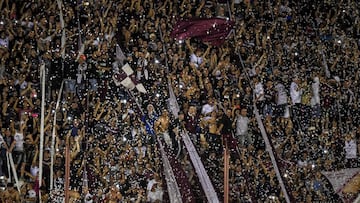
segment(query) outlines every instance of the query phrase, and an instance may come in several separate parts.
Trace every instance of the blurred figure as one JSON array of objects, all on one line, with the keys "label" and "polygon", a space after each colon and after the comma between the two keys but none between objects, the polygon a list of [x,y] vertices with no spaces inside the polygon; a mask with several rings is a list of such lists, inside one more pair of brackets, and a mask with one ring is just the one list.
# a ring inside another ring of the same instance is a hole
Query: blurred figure
[{"label": "blurred figure", "polygon": [[243,147],[248,148],[245,146],[249,145],[251,145],[253,144],[253,140],[251,132],[249,132],[249,125],[251,121],[248,117],[247,114],[247,109],[242,107],[240,111],[235,111],[237,112],[235,118],[235,128],[236,126],[235,132],[235,136],[239,142],[240,146]]},{"label": "blurred figure", "polygon": [[295,125],[294,127],[298,130],[303,130],[301,126],[301,107],[302,107],[301,103],[301,99],[303,90],[300,85],[301,81],[298,77],[299,76],[295,76],[293,79],[293,82],[292,80],[290,88],[291,106],[291,111],[292,115],[291,116],[293,120],[294,118]]},{"label": "blurred figure", "polygon": [[321,105],[320,98],[320,82],[319,77],[316,77],[316,75],[313,79],[313,83],[311,84],[312,94],[311,100],[312,112],[312,117],[311,121],[313,122],[312,124],[315,128],[319,128],[320,127],[321,109],[320,103]]},{"label": "blurred figure", "polygon": [[165,108],[164,110],[163,108],[161,116],[158,118],[154,125],[155,131],[157,136],[161,137],[161,139],[163,139],[169,148],[172,148],[172,141],[169,132],[169,127],[170,121],[169,117],[168,112]]},{"label": "blurred figure", "polygon": [[147,109],[146,113],[143,115],[141,119],[142,121],[145,125],[145,127],[147,135],[147,142],[148,140],[151,144],[155,143],[155,132],[154,125],[157,119],[158,119],[158,115],[157,115],[153,105],[152,104],[148,104],[146,109]]}]

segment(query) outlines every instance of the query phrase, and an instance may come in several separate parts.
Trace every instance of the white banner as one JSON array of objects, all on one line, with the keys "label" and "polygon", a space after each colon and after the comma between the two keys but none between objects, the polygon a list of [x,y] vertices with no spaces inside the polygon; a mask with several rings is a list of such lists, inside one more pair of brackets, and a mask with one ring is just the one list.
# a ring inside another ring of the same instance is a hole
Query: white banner
[{"label": "white banner", "polygon": [[273,166],[278,180],[281,188],[284,195],[284,197],[287,203],[290,203],[290,197],[289,197],[285,186],[281,176],[280,171],[277,165],[273,150],[268,137],[262,121],[257,108],[255,104],[253,105],[255,117],[257,121],[258,125],[266,146],[266,150],[269,154]]},{"label": "white banner", "polygon": [[332,185],[334,190],[337,193],[341,192],[342,188],[355,176],[359,173],[360,173],[360,168],[351,168],[347,169],[343,169],[338,171],[329,171],[331,172],[324,171],[320,172],[325,176],[326,176]]},{"label": "white banner", "polygon": [[158,143],[159,143],[161,155],[163,161],[164,173],[167,185],[167,187],[169,198],[171,203],[182,203],[182,198],[176,179],[169,161],[166,154],[164,150],[164,148],[159,138],[157,138]]},{"label": "white banner", "polygon": [[209,203],[219,203],[219,198],[218,200],[217,194],[212,183],[198,154],[187,132],[182,132],[182,138],[186,147],[194,167],[202,187],[205,194]]}]

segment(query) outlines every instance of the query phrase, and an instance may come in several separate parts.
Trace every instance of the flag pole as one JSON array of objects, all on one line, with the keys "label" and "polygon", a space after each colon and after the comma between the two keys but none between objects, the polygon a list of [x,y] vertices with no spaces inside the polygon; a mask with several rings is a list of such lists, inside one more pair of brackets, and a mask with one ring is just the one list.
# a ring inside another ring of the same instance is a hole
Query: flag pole
[{"label": "flag pole", "polygon": [[69,203],[69,195],[70,177],[70,158],[69,141],[70,137],[69,139],[70,134],[66,135],[65,156],[65,183],[64,187],[65,201],[64,201],[65,203]]},{"label": "flag pole", "polygon": [[[265,142],[266,147],[266,151],[269,153],[274,170],[280,185],[282,191],[286,202],[289,203],[291,202],[285,185],[282,179],[282,177],[279,169],[277,165],[275,156],[271,145],[262,121],[259,115],[258,108],[257,110],[256,106],[254,102],[253,106],[255,117],[257,121],[262,136]],[[239,58],[241,62],[242,67],[245,72],[246,79],[247,79],[249,83],[251,88],[254,89],[254,87],[250,78],[247,71],[245,69],[244,63],[239,49],[237,52]],[[236,41],[236,34],[234,29],[234,41]]]},{"label": "flag pole", "polygon": [[131,98],[133,99],[136,104],[142,115],[144,115],[144,111],[143,111],[141,106],[138,102],[136,98],[132,93],[131,90],[127,89],[126,89]]},{"label": "flag pole", "polygon": [[[45,64],[42,64],[40,67],[41,88],[41,107],[40,134],[40,138],[39,157],[39,178],[38,176],[39,185],[41,188],[42,182],[43,165],[43,161],[44,135],[44,129],[45,109],[45,68]],[[40,203],[42,202],[41,197],[41,189],[40,192],[39,197],[39,201]]]},{"label": "flag pole", "polygon": [[59,109],[59,105],[62,93],[62,92],[64,81],[62,81],[60,89],[58,95],[58,97],[54,112],[53,125],[52,133],[51,150],[51,159],[50,176],[50,190],[54,189],[53,188],[53,184],[54,168],[54,163],[55,149],[56,131],[56,122],[57,110]]},{"label": "flag pole", "polygon": [[[188,133],[184,130],[182,137],[184,144],[186,148],[189,153],[189,156],[197,174],[199,178],[200,183],[205,194],[209,203],[218,203],[219,201],[213,185],[201,160],[194,146],[194,145],[189,137]],[[179,107],[179,106],[172,88],[170,78],[168,78],[169,96],[170,94],[169,102],[170,110],[173,114],[174,117],[178,117]],[[169,70],[167,52],[165,44],[163,44],[163,51],[165,55],[166,68],[167,74],[169,74]],[[160,26],[158,27],[161,39],[163,42],[163,37]]]},{"label": "flag pole", "polygon": [[224,203],[228,203],[229,201],[229,160],[230,156],[227,143],[225,142],[224,159]]},{"label": "flag pole", "polygon": [[[179,186],[176,180],[176,178],[174,174],[174,170],[172,168],[163,146],[161,142],[159,137],[157,135],[156,140],[158,142],[160,151],[161,157],[163,161],[163,166],[165,171],[164,174],[166,178],[166,183],[168,188],[171,188],[171,194],[169,191],[169,196],[170,202],[182,202],[182,197],[180,191]],[[127,92],[137,105],[142,115],[144,115],[144,111],[143,111],[141,106],[138,102],[135,97],[131,92],[131,90],[127,89]],[[146,121],[148,125],[152,128],[152,126]]]},{"label": "flag pole", "polygon": [[[21,190],[17,174],[16,168],[14,164],[13,157],[12,159],[12,154],[8,152],[6,154],[13,173],[16,186],[19,193],[20,195],[21,191]],[[9,174],[10,176],[10,171]]]},{"label": "flag pole", "polygon": [[255,117],[257,121],[260,131],[265,143],[266,149],[266,150],[269,154],[274,170],[278,180],[285,199],[287,203],[290,203],[291,201],[287,191],[284,183],[279,169],[277,165],[276,159],[271,145],[262,121],[259,114],[258,110],[255,104],[253,104],[254,111]]}]

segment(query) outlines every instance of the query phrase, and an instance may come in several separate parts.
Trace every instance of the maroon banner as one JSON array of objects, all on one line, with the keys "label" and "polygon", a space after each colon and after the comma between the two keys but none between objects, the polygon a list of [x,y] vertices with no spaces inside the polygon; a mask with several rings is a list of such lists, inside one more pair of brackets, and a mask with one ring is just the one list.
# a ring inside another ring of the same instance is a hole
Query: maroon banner
[{"label": "maroon banner", "polygon": [[181,20],[176,23],[172,32],[171,31],[171,36],[177,40],[182,40],[190,38],[196,38],[200,40],[205,43],[209,43],[215,46],[219,46],[223,44],[233,27],[235,22],[226,19],[220,18],[210,18],[206,19],[196,18],[191,19],[185,19]]}]

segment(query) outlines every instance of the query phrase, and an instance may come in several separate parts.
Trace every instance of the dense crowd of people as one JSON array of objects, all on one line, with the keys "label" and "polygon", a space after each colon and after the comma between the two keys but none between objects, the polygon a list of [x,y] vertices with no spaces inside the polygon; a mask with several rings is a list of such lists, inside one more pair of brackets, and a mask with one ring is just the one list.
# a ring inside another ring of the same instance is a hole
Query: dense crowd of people
[{"label": "dense crowd of people", "polygon": [[[188,202],[206,202],[205,196],[182,140],[182,134],[186,130],[195,145],[220,199],[224,196],[223,155],[225,141],[231,149],[230,174],[230,202],[284,202],[285,198],[280,186],[263,137],[262,124],[269,139],[288,194],[293,202],[338,202],[342,199],[353,200],[358,193],[338,194],[321,172],[359,167],[360,137],[359,118],[359,54],[360,36],[359,5],[354,1],[304,1],[194,0],[169,1],[145,0],[56,1],[0,0],[0,78],[1,126],[0,147],[0,202],[37,202],[41,193],[44,202],[62,202],[64,198],[65,148],[70,146],[70,197],[73,202],[169,202],[161,152],[158,141],[162,142],[169,154],[186,176],[179,187],[189,184]],[[193,38],[182,41],[171,38],[170,34],[177,19],[193,17],[206,18],[218,17],[236,22],[234,28],[223,45],[217,47]],[[44,64],[46,72],[46,97],[44,135],[43,174],[39,181],[39,156],[41,96],[40,68]],[[144,85],[147,93],[126,89],[113,78],[127,62],[133,70],[136,81]],[[169,85],[174,92],[179,107],[178,117],[173,115],[169,107]],[[50,189],[51,146],[53,133],[55,133],[54,178]],[[21,187],[18,192],[10,162],[11,155]],[[116,51],[120,46],[124,55],[120,57]],[[60,95],[59,107],[56,101]],[[258,111],[261,122],[256,117]]]}]

